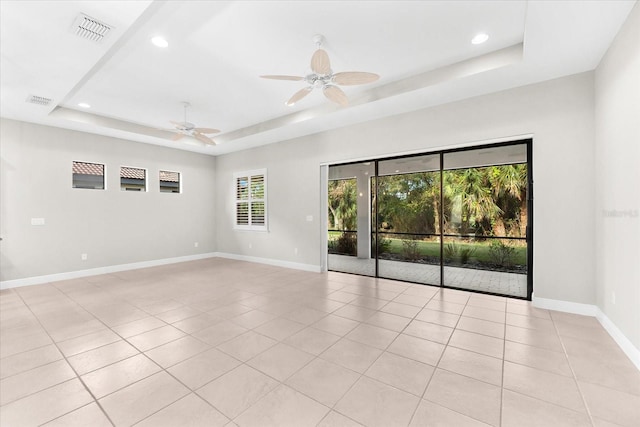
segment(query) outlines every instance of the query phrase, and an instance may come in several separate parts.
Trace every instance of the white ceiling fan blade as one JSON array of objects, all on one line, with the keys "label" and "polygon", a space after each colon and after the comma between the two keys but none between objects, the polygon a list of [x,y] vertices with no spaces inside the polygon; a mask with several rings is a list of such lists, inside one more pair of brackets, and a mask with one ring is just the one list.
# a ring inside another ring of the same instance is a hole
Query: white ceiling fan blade
[{"label": "white ceiling fan blade", "polygon": [[198,132],[194,132],[193,135],[193,137],[202,142],[206,144],[212,145],[216,145],[216,142],[212,139]]},{"label": "white ceiling fan blade", "polygon": [[194,128],[193,130],[196,132],[203,134],[211,134],[218,133],[221,131],[216,129],[210,128]]},{"label": "white ceiling fan blade", "polygon": [[306,96],[314,89],[311,85],[300,90],[293,95],[286,103],[286,105],[291,106],[292,106],[297,102]]},{"label": "white ceiling fan blade", "polygon": [[324,95],[330,100],[342,106],[347,106],[349,102],[347,97],[345,93],[341,89],[336,86],[330,85],[326,85],[323,89]]},{"label": "white ceiling fan blade", "polygon": [[327,52],[322,49],[318,49],[313,55],[311,61],[311,68],[313,72],[317,74],[324,75],[330,74],[331,70],[330,61]]},{"label": "white ceiling fan blade", "polygon": [[262,75],[261,78],[270,79],[281,80],[300,81],[304,80],[304,77],[297,76],[279,75]]},{"label": "white ceiling fan blade", "polygon": [[375,81],[379,79],[379,75],[373,73],[363,72],[342,72],[334,74],[333,79],[333,83],[340,85],[357,85],[370,83]]}]

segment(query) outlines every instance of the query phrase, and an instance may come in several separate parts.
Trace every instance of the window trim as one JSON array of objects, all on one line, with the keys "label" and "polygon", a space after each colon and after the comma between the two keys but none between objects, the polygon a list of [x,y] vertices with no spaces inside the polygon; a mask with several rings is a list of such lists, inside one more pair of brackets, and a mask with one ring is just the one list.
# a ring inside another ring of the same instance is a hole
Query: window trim
[{"label": "window trim", "polygon": [[[234,214],[233,219],[233,229],[237,230],[252,231],[257,231],[268,232],[268,191],[267,189],[268,185],[267,168],[258,169],[233,173],[233,202],[234,206],[233,210]],[[251,182],[252,178],[257,176],[262,176],[263,180],[264,194],[263,198],[257,199],[253,199],[251,192]],[[260,224],[258,225],[252,224],[251,211],[252,213],[252,203],[264,203],[264,224]],[[249,194],[248,199],[238,199],[237,186],[237,180],[241,177],[245,177],[249,178],[248,187]],[[237,224],[238,207],[240,203],[248,203],[248,218],[249,224]]]}]

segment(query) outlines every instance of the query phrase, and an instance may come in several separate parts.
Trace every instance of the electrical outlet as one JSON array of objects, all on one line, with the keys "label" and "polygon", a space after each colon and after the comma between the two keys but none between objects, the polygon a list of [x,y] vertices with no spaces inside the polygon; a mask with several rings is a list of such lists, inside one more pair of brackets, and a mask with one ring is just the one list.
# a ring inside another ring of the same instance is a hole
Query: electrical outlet
[{"label": "electrical outlet", "polygon": [[43,218],[31,218],[31,225],[36,226],[41,226],[45,225],[45,219]]},{"label": "electrical outlet", "polygon": [[298,253],[298,248],[294,248],[294,254],[297,255]]},{"label": "electrical outlet", "polygon": [[82,253],[84,254],[81,254],[81,260],[86,261],[88,259],[88,255],[86,253]]},{"label": "electrical outlet", "polygon": [[197,248],[199,247],[199,242],[194,242],[194,247]]},{"label": "electrical outlet", "polygon": [[252,249],[252,243],[249,243],[248,247],[250,248],[248,249]]}]

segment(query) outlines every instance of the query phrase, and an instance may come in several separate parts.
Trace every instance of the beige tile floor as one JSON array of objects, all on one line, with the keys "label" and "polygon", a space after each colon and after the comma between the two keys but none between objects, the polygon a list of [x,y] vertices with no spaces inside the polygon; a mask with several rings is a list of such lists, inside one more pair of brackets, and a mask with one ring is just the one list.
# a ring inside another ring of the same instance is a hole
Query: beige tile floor
[{"label": "beige tile floor", "polygon": [[213,259],[6,290],[0,293],[0,426],[295,426],[636,426],[640,425],[640,374],[594,318],[536,309],[524,301],[338,273],[316,274],[230,260]]}]

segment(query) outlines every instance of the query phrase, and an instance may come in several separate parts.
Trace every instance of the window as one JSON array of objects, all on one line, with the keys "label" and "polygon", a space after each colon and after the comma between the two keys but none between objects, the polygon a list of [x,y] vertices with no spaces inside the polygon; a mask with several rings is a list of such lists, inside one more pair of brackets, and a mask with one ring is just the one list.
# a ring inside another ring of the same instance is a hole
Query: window
[{"label": "window", "polygon": [[235,190],[235,224],[234,228],[250,230],[267,230],[267,212],[266,169],[234,174]]},{"label": "window", "polygon": [[120,172],[120,187],[122,191],[147,191],[146,184],[146,170],[144,169],[129,167],[121,167]]},{"label": "window", "polygon": [[175,172],[159,170],[160,193],[181,193],[180,180],[180,172]]},{"label": "window", "polygon": [[105,190],[105,168],[104,164],[90,163],[85,162],[73,161],[72,170],[72,188],[97,189]]}]

